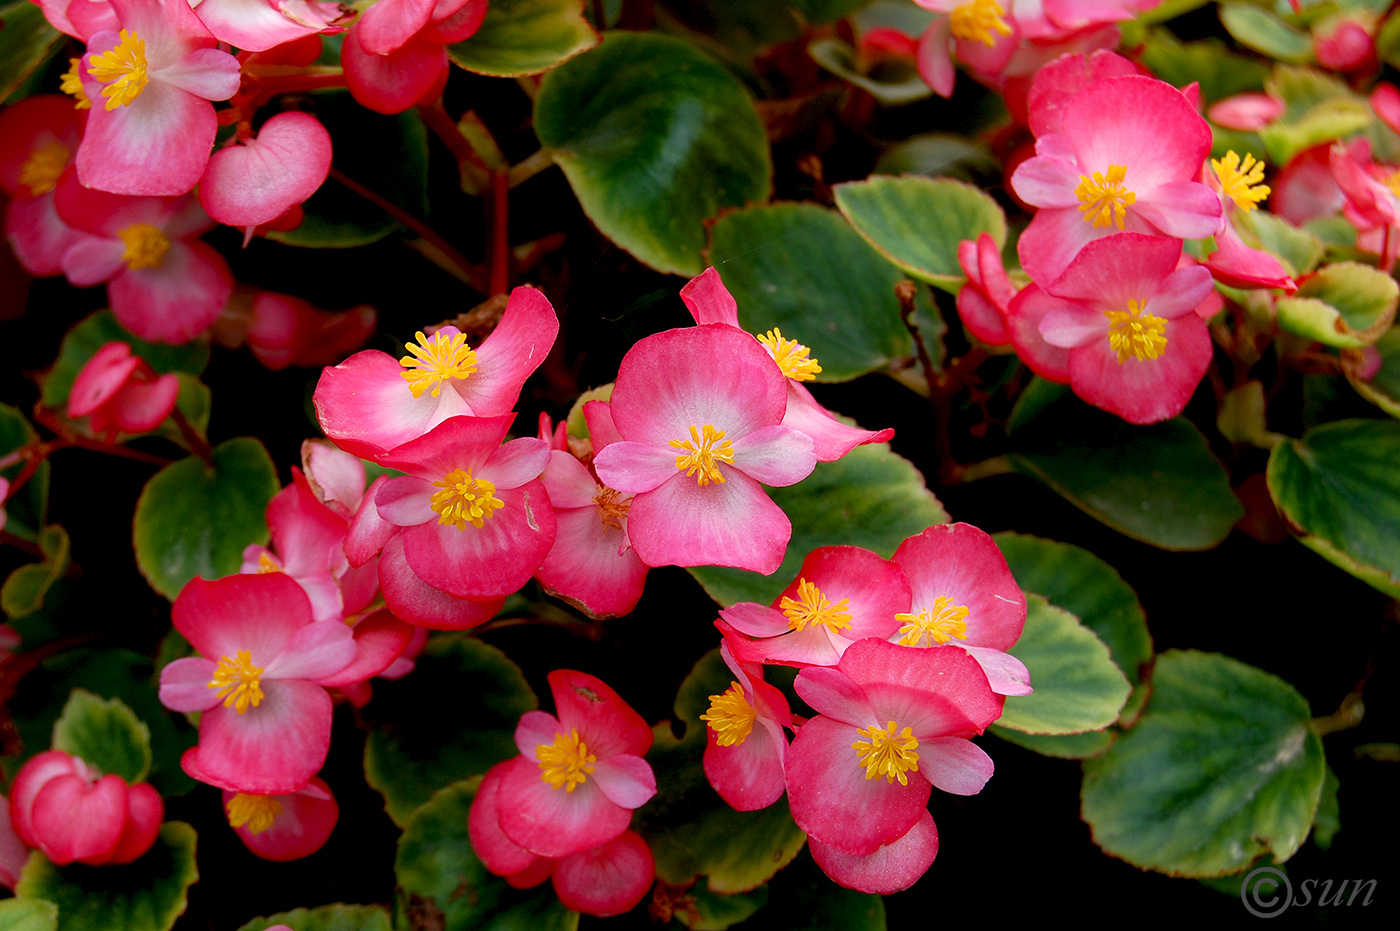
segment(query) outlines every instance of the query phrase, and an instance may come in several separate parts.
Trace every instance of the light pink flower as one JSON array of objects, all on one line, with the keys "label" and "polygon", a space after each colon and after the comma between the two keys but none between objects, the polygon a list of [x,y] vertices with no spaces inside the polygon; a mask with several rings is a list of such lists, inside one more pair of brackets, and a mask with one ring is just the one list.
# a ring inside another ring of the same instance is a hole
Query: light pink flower
[{"label": "light pink flower", "polygon": [[242,50],[258,52],[317,33],[342,31],[334,28],[349,19],[352,13],[346,4],[312,0],[195,0],[191,4],[199,18],[216,38]]}]

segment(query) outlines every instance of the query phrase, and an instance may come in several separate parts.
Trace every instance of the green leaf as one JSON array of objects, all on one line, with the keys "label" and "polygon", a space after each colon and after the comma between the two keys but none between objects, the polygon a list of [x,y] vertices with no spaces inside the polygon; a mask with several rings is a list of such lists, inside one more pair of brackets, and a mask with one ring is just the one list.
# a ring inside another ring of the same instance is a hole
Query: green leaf
[{"label": "green leaf", "polygon": [[1319,849],[1326,850],[1330,848],[1333,838],[1341,828],[1339,798],[1340,783],[1336,773],[1330,766],[1326,766],[1322,791],[1313,826],[1313,842]]},{"label": "green leaf", "polygon": [[1034,735],[993,724],[987,731],[993,735],[1008,742],[1040,754],[1054,758],[1082,760],[1101,755],[1115,741],[1117,732],[1113,730],[1090,731],[1078,734],[1058,735]]},{"label": "green leaf", "polygon": [[58,931],[168,931],[186,908],[188,888],[198,879],[195,857],[196,832],[188,823],[171,821],[162,825],[155,845],[142,857],[129,865],[92,867],[78,864],[57,868],[41,852],[32,853],[16,887],[17,895],[48,900],[59,907]]},{"label": "green leaf", "polygon": [[1001,170],[999,163],[987,148],[961,135],[946,133],[928,133],[911,137],[885,150],[876,163],[875,173],[896,176],[906,174],[953,177],[966,181],[996,174]]},{"label": "green leaf", "polygon": [[671,885],[684,886],[707,875],[709,891],[723,894],[747,892],[763,884],[797,855],[807,836],[795,826],[784,801],[757,811],[741,812],[734,810],[712,790],[703,772],[702,759],[706,741],[704,724],[699,717],[707,710],[710,696],[728,690],[732,676],[716,649],[705,654],[680,685],[674,708],[677,723],[685,728],[679,739],[665,722],[653,728],[657,738],[647,758],[656,776],[659,793],[636,813],[633,829],[647,839],[655,859],[658,878]]},{"label": "green leaf", "polygon": [[1158,78],[1180,88],[1194,81],[1199,83],[1202,97],[1207,104],[1241,93],[1262,90],[1269,73],[1268,67],[1254,58],[1232,53],[1224,42],[1216,38],[1182,44],[1168,28],[1154,28],[1150,32],[1141,54],[1142,60]]},{"label": "green leaf", "polygon": [[[177,373],[179,386],[176,402],[176,408],[184,417],[187,423],[202,436],[206,435],[211,414],[212,402],[212,391],[195,376],[183,373]],[[189,451],[189,443],[172,418],[168,418],[157,427],[158,434]]]},{"label": "green leaf", "polygon": [[[427,129],[414,109],[395,115],[375,114],[358,105],[347,93],[336,91],[313,94],[314,114],[330,132],[334,143],[334,167],[370,190],[416,216],[427,216]],[[295,230],[270,232],[267,238],[289,245],[318,248],[347,248],[376,242],[400,227],[388,214],[334,179],[329,179],[303,205],[305,219]]]},{"label": "green leaf", "polygon": [[1028,606],[1026,625],[1021,637],[1009,652],[1026,664],[1034,690],[1031,695],[1006,697],[1003,716],[996,722],[1003,727],[1032,734],[1051,735],[1076,734],[1105,728],[1117,721],[1131,691],[1131,684],[1111,659],[1108,648],[1072,614],[1050,605],[1044,598],[1033,594],[1027,596]]},{"label": "green leaf", "polygon": [[864,181],[839,184],[833,189],[837,207],[863,237],[900,269],[916,278],[955,294],[965,277],[957,258],[957,247],[962,240],[975,240],[982,232],[989,232],[1000,249],[1008,236],[1003,211],[990,196],[974,186],[948,178],[932,179],[919,176],[892,177],[876,176]]},{"label": "green leaf", "polygon": [[1393,16],[1386,16],[1374,38],[1377,56],[1383,61],[1393,67],[1400,67],[1400,18]]},{"label": "green leaf", "polygon": [[725,208],[768,199],[772,169],[764,127],[747,92],[725,69],[684,41],[654,33],[615,33],[605,36],[600,46],[550,71],[542,80],[535,103],[535,128],[542,143],[552,150],[587,215],[605,235],[649,266],[660,271],[693,276],[704,270],[705,223]]},{"label": "green leaf", "polygon": [[912,340],[900,317],[900,305],[893,288],[904,277],[875,251],[835,212],[813,204],[779,204],[728,213],[712,226],[709,257],[738,303],[742,325],[758,334],[779,327],[785,336],[807,345],[822,368],[817,381],[845,381],[889,366],[894,359],[913,354]]},{"label": "green leaf", "polygon": [[1339,348],[1356,348],[1378,340],[1392,325],[1400,298],[1400,287],[1391,276],[1373,267],[1354,262],[1341,262],[1326,266],[1303,281],[1295,295],[1277,299],[1278,323],[1284,329]]},{"label": "green leaf", "polygon": [[1266,93],[1286,103],[1286,110],[1282,117],[1258,131],[1274,165],[1285,165],[1297,154],[1308,148],[1344,137],[1367,128],[1374,119],[1367,103],[1334,77],[1309,69],[1277,65],[1266,85]]},{"label": "green leaf", "polygon": [[1294,226],[1284,219],[1262,210],[1236,211],[1234,215],[1235,228],[1247,245],[1265,250],[1277,257],[1291,274],[1295,276],[1311,272],[1320,260],[1324,251],[1322,243],[1311,232]]},{"label": "green leaf", "polygon": [[468,835],[467,820],[478,782],[456,783],[440,791],[414,812],[398,842],[395,871],[399,888],[397,910],[399,927],[467,931],[490,929],[494,931],[572,931],[577,927],[579,915],[563,907],[548,883],[528,890],[512,890],[502,878],[491,875],[476,857]]},{"label": "green leaf", "polygon": [[948,515],[914,466],[882,444],[859,446],[836,462],[818,463],[812,475],[792,487],[768,489],[773,500],[786,512],[794,527],[782,566],[771,577],[733,568],[697,567],[689,570],[713,599],[726,606],[742,600],[768,604],[794,579],[804,559],[813,549],[828,545],[857,545],[889,558],[904,540],[935,524],[947,523]]},{"label": "green leaf", "polygon": [[119,774],[129,785],[143,782],[150,772],[152,761],[149,729],[126,704],[117,699],[105,700],[83,689],[75,689],[70,695],[61,715],[54,725],[52,747],[82,759],[105,774]]},{"label": "green leaf", "polygon": [[1334,564],[1393,597],[1400,597],[1400,475],[1395,466],[1400,460],[1400,424],[1393,420],[1345,420],[1322,425],[1306,432],[1302,439],[1279,444],[1270,454],[1266,481],[1276,506],[1304,543]]},{"label": "green leaf", "polygon": [[1008,531],[996,534],[994,538],[1019,585],[1025,590],[1045,597],[1049,603],[1072,613],[1106,645],[1116,665],[1135,686],[1142,681],[1141,669],[1152,660],[1153,648],[1144,613],[1136,594],[1113,567],[1088,550],[1072,545]]},{"label": "green leaf", "polygon": [[300,908],[253,920],[240,927],[237,931],[264,931],[268,928],[279,925],[285,925],[293,931],[390,931],[390,917],[387,909],[377,905],[351,905],[336,903],[315,908]]},{"label": "green leaf", "polygon": [[1158,658],[1153,677],[1154,694],[1140,721],[1101,757],[1086,762],[1081,812],[1103,850],[1140,867],[1179,876],[1208,877],[1235,873],[1270,852],[1278,862],[1288,859],[1305,839],[1319,803],[1325,767],[1320,739],[1308,727],[1310,713],[1306,702],[1291,685],[1272,675],[1219,654],[1170,651]]},{"label": "green leaf", "polygon": [[810,856],[804,855],[776,876],[769,888],[769,905],[749,920],[732,928],[736,931],[885,931],[887,924],[883,897],[878,895],[862,893],[840,887],[822,873]]},{"label": "green leaf", "polygon": [[83,367],[102,346],[110,342],[123,342],[129,345],[133,354],[145,360],[158,375],[174,372],[197,376],[203,372],[209,360],[210,348],[207,341],[199,340],[176,346],[148,342],[132,335],[118,323],[110,310],[100,310],[86,317],[75,325],[64,335],[56,362],[42,378],[42,404],[53,409],[61,409],[66,405],[74,380]]},{"label": "green leaf", "polygon": [[1232,3],[1221,7],[1219,16],[1226,29],[1240,44],[1280,61],[1298,64],[1305,63],[1313,58],[1312,38],[1277,16],[1262,8],[1245,3]]},{"label": "green leaf", "polygon": [[1393,417],[1400,418],[1400,327],[1393,327],[1374,344],[1374,350],[1380,354],[1380,367],[1369,380],[1363,379],[1358,370],[1365,360],[1360,353],[1343,352],[1343,370],[1353,386],[1359,393]]},{"label": "green leaf", "polygon": [[[517,754],[513,734],[521,716],[539,705],[519,668],[498,649],[469,636],[438,634],[429,640],[412,676],[375,684],[375,700],[366,713],[373,723],[365,746],[365,780],[385,797],[385,809],[397,825],[404,826],[414,811],[441,788],[468,777],[484,774],[491,766]],[[470,715],[425,715],[424,710],[440,706],[449,691],[455,702],[471,709]]]},{"label": "green leaf", "polygon": [[[11,497],[2,503],[7,515],[5,531],[32,542],[38,542],[40,529],[46,525],[49,480],[51,467],[46,458],[39,465],[25,485],[17,490],[11,487]],[[0,456],[16,451],[30,443],[38,441],[38,437],[28,420],[18,409],[0,403]],[[0,471],[0,475],[13,483],[27,465],[22,461]]]},{"label": "green leaf", "polygon": [[0,6],[0,103],[4,102],[25,80],[43,64],[65,36],[48,24],[40,7],[24,0]]},{"label": "green leaf", "polygon": [[146,483],[135,508],[133,540],[139,570],[155,590],[173,601],[185,584],[197,576],[211,580],[238,573],[245,547],[267,541],[266,506],[279,488],[275,467],[261,442],[248,436],[225,441],[213,450],[211,463],[193,456],[164,467]]},{"label": "green leaf", "polygon": [[1245,511],[1231,492],[1228,476],[1198,429],[1183,417],[1139,427],[1079,401],[1067,388],[1036,378],[1017,401],[1008,426],[1013,450],[1008,459],[1016,470],[1035,477],[1092,516],[1128,536],[1168,550],[1203,550],[1220,543]]},{"label": "green leaf", "polygon": [[768,889],[766,885],[747,893],[721,895],[711,892],[704,884],[697,884],[685,892],[682,905],[677,905],[673,917],[691,931],[724,931],[734,924],[750,917],[768,902]]},{"label": "green leaf", "polygon": [[38,563],[25,565],[15,569],[0,587],[0,606],[8,617],[13,619],[33,613],[43,607],[45,593],[66,574],[70,560],[70,542],[66,531],[59,525],[54,524],[44,528],[38,535],[38,543],[44,558]]},{"label": "green leaf", "polygon": [[467,40],[448,47],[448,54],[453,63],[469,71],[497,77],[515,77],[541,73],[597,45],[599,37],[583,14],[583,5],[577,0],[492,0],[485,19],[477,32]]},{"label": "green leaf", "polygon": [[38,899],[13,898],[0,901],[0,931],[57,931],[58,909],[53,903]]},{"label": "green leaf", "polygon": [[807,52],[821,66],[839,77],[869,92],[881,103],[890,106],[903,104],[931,96],[933,92],[929,86],[919,75],[912,60],[895,58],[877,61],[866,71],[862,71],[856,60],[856,50],[848,43],[832,36],[812,41]]}]

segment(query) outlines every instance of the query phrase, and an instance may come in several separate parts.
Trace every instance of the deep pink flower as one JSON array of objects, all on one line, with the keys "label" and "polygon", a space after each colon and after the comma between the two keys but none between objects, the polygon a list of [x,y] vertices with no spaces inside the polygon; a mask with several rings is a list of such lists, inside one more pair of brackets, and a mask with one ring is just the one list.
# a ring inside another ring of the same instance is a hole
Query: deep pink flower
[{"label": "deep pink flower", "polygon": [[146,853],[154,843],[165,811],[161,797],[148,783],[128,786],[122,776],[102,773],[84,761],[59,750],[49,750],[28,760],[15,778],[10,797],[10,820],[19,839],[29,846],[41,850],[58,867],[77,862],[94,866],[130,863]]},{"label": "deep pink flower", "polygon": [[706,747],[702,763],[708,781],[727,804],[739,811],[759,810],[775,803],[785,790],[784,763],[788,741],[783,728],[792,729],[795,725],[786,699],[778,689],[763,681],[761,665],[738,663],[725,641],[720,648],[722,658],[736,678],[725,693],[710,696],[709,710],[700,718],[706,722]]},{"label": "deep pink flower", "polygon": [[1262,92],[1238,94],[1218,101],[1208,109],[1207,114],[1210,120],[1221,127],[1243,131],[1255,131],[1271,123],[1284,113],[1286,105],[1283,101]]},{"label": "deep pink flower", "polygon": [[377,313],[373,306],[361,304],[344,311],[328,312],[316,308],[306,300],[290,295],[258,290],[252,297],[235,295],[213,326],[213,337],[221,345],[232,349],[245,344],[256,359],[269,370],[278,371],[290,366],[319,367],[333,364],[360,347],[376,329]]},{"label": "deep pink flower", "polygon": [[339,32],[335,27],[349,19],[354,14],[345,4],[312,0],[196,0],[192,5],[200,19],[216,38],[241,50],[258,52],[322,32]]},{"label": "deep pink flower", "polygon": [[1297,155],[1276,174],[1270,199],[1271,212],[1291,223],[1300,226],[1312,219],[1333,216],[1341,212],[1348,200],[1333,175],[1331,164],[1331,144],[1324,144],[1309,149]]},{"label": "deep pink flower", "polygon": [[338,805],[328,785],[319,776],[313,778],[297,792],[280,795],[251,795],[224,790],[222,802],[231,827],[252,853],[263,859],[280,862],[304,858],[321,849],[336,826],[339,812]]},{"label": "deep pink flower", "polygon": [[1006,311],[1017,290],[1007,274],[999,250],[989,233],[981,233],[977,240],[965,240],[959,243],[957,253],[959,263],[968,280],[956,296],[956,306],[960,317],[972,336],[991,347],[1010,345],[1011,340],[1007,330]]},{"label": "deep pink flower", "polygon": [[1400,254],[1400,198],[1391,186],[1400,176],[1400,167],[1377,163],[1372,159],[1369,141],[1361,137],[1348,144],[1336,143],[1330,149],[1330,163],[1333,176],[1345,198],[1343,213],[1358,231],[1358,248],[1381,255],[1380,265],[1384,271],[1392,268]]},{"label": "deep pink flower", "polygon": [[9,800],[0,794],[0,886],[13,890],[17,884],[19,876],[29,857],[29,849],[14,831],[11,821]]},{"label": "deep pink flower", "polygon": [[1203,263],[1219,282],[1237,288],[1281,289],[1291,293],[1297,290],[1297,285],[1277,257],[1266,251],[1252,248],[1245,244],[1235,227],[1235,216],[1255,209],[1270,192],[1270,187],[1263,185],[1264,165],[1248,153],[1242,159],[1231,149],[1223,159],[1211,159],[1212,171],[1205,176],[1211,187],[1220,196],[1225,223],[1215,236],[1216,248]]},{"label": "deep pink flower", "polygon": [[488,0],[380,0],[361,14],[346,36],[342,56],[347,85],[357,102],[380,113],[398,113],[418,103],[428,103],[439,95],[447,79],[449,64],[446,45],[464,41],[478,30],[487,13]]},{"label": "deep pink flower", "polygon": [[64,170],[71,165],[80,142],[86,116],[74,108],[71,99],[62,95],[35,95],[0,110],[0,190],[11,199],[5,211],[5,233],[21,265],[32,275],[43,277],[61,274],[61,256],[78,236],[57,214],[53,193]]},{"label": "deep pink flower", "polygon": [[212,219],[228,225],[250,229],[273,221],[311,196],[328,177],[332,159],[331,137],[323,125],[310,114],[291,111],[274,115],[252,136],[225,147],[211,157],[199,183],[199,200]]},{"label": "deep pink flower", "polygon": [[75,419],[89,416],[92,434],[113,439],[117,433],[140,433],[156,429],[175,409],[179,386],[178,378],[173,374],[157,376],[145,360],[132,354],[130,345],[123,342],[109,342],[100,348],[85,364],[75,379],[68,400],[68,416]]}]

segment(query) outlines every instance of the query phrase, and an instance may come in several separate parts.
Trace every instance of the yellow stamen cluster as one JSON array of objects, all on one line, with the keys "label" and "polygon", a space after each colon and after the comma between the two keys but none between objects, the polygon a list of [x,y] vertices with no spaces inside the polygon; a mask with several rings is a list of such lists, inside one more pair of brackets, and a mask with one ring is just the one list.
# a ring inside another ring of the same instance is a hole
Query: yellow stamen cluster
[{"label": "yellow stamen cluster", "polygon": [[731,681],[731,688],[722,694],[708,696],[711,703],[707,713],[700,716],[701,720],[707,722],[707,726],[716,733],[716,743],[721,746],[741,745],[751,732],[756,718],[756,711],[744,697],[742,686],[736,681]]},{"label": "yellow stamen cluster", "polygon": [[279,565],[273,560],[267,552],[260,552],[258,559],[258,565],[256,570],[256,574],[266,574],[275,573],[283,571]]},{"label": "yellow stamen cluster", "polygon": [[443,490],[434,493],[430,500],[431,509],[439,515],[439,524],[455,526],[459,530],[465,530],[467,522],[479,529],[483,527],[484,521],[494,515],[494,511],[504,506],[504,502],[494,497],[494,484],[488,480],[472,478],[470,470],[458,469],[433,484]]},{"label": "yellow stamen cluster", "polygon": [[851,627],[851,615],[846,611],[849,607],[848,599],[844,598],[835,604],[831,603],[818,587],[803,578],[799,578],[797,600],[785,595],[780,601],[779,607],[787,618],[790,630],[801,631],[809,623],[825,626],[834,632]]},{"label": "yellow stamen cluster", "polygon": [[62,76],[60,88],[62,92],[75,98],[74,108],[80,110],[91,108],[91,102],[87,97],[83,87],[80,71],[81,58],[75,57],[69,59],[71,65],[66,73]]},{"label": "yellow stamen cluster", "polygon": [[715,482],[723,484],[725,480],[717,465],[721,462],[732,465],[733,461],[732,441],[724,440],[725,432],[707,423],[701,432],[693,424],[689,429],[691,440],[671,440],[668,445],[687,453],[675,459],[677,468],[685,471],[686,476],[696,475],[698,485],[702,486]]},{"label": "yellow stamen cluster", "polygon": [[624,494],[614,489],[599,485],[599,492],[593,497],[593,502],[598,509],[599,517],[604,526],[621,530],[623,521],[627,518],[632,500],[632,496]]},{"label": "yellow stamen cluster", "polygon": [[950,14],[950,30],[956,38],[969,41],[979,41],[990,47],[994,46],[996,41],[993,31],[1003,36],[1010,35],[1012,30],[1003,18],[1006,10],[995,0],[971,0],[956,7]]},{"label": "yellow stamen cluster", "polygon": [[283,811],[283,806],[275,797],[238,793],[228,802],[226,809],[230,826],[235,828],[246,825],[249,832],[255,835],[260,834],[271,828],[277,818]]},{"label": "yellow stamen cluster", "polygon": [[52,139],[46,143],[34,147],[20,169],[19,182],[28,188],[32,196],[38,197],[54,190],[71,154],[69,148],[60,142]]},{"label": "yellow stamen cluster", "polygon": [[430,388],[432,397],[438,397],[443,383],[451,379],[465,379],[477,370],[477,356],[474,350],[466,344],[466,335],[460,332],[448,337],[439,331],[429,339],[420,330],[416,335],[416,343],[406,343],[405,347],[410,354],[398,360],[405,369],[401,374],[408,383],[413,396],[417,398]]},{"label": "yellow stamen cluster", "polygon": [[886,729],[874,725],[858,730],[859,734],[868,738],[868,741],[857,741],[851,745],[857,752],[860,767],[865,768],[867,780],[882,776],[892,783],[896,778],[902,786],[908,784],[907,771],[917,771],[918,754],[914,751],[919,744],[910,727],[905,727],[902,732],[898,732],[896,722],[890,720]]},{"label": "yellow stamen cluster", "polygon": [[952,605],[949,596],[938,596],[931,610],[923,610],[917,614],[899,613],[895,618],[904,624],[899,631],[902,636],[898,643],[908,646],[933,646],[949,643],[953,638],[967,640],[967,628],[966,619],[970,611],[966,606]]},{"label": "yellow stamen cluster", "polygon": [[258,706],[265,696],[260,686],[260,677],[264,671],[264,667],[257,667],[252,664],[250,650],[238,650],[234,659],[224,655],[218,663],[213,677],[206,687],[212,689],[221,689],[217,696],[224,699],[224,707],[233,707],[238,714],[244,714],[249,708]]},{"label": "yellow stamen cluster", "polygon": [[1155,360],[1161,355],[1167,343],[1164,333],[1167,320],[1143,311],[1145,301],[1130,300],[1128,311],[1104,311],[1110,323],[1109,334],[1110,347],[1117,352],[1117,361],[1121,365],[1131,357],[1140,361]]},{"label": "yellow stamen cluster", "polygon": [[134,270],[160,267],[171,244],[168,238],[157,228],[149,224],[139,223],[120,230],[118,235],[125,247],[123,258],[129,269]]},{"label": "yellow stamen cluster", "polygon": [[136,33],[124,29],[120,31],[119,42],[113,49],[99,55],[93,55],[88,73],[109,86],[102,90],[102,96],[108,98],[105,107],[109,111],[121,106],[128,106],[139,96],[148,83],[145,44]]},{"label": "yellow stamen cluster", "polygon": [[777,327],[757,337],[767,349],[786,377],[791,378],[796,381],[812,381],[822,370],[816,359],[810,358],[810,348],[796,341],[784,338]]},{"label": "yellow stamen cluster", "polygon": [[537,744],[536,754],[543,781],[550,784],[553,789],[565,788],[566,793],[571,793],[579,785],[587,781],[587,775],[593,773],[596,756],[587,752],[586,744],[580,740],[576,729],[572,729],[569,735],[557,734],[553,744]]},{"label": "yellow stamen cluster", "polygon": [[1271,193],[1271,189],[1261,183],[1264,176],[1264,165],[1251,154],[1246,154],[1242,161],[1237,153],[1230,149],[1223,160],[1212,159],[1211,163],[1221,183],[1222,192],[1233,200],[1236,206],[1243,211],[1253,210]]},{"label": "yellow stamen cluster", "polygon": [[1126,206],[1135,203],[1136,194],[1124,188],[1126,166],[1110,165],[1106,178],[1101,172],[1094,172],[1092,180],[1087,176],[1081,175],[1081,181],[1074,193],[1080,202],[1079,210],[1086,222],[1090,222],[1095,229],[1116,224],[1118,229],[1124,230]]}]

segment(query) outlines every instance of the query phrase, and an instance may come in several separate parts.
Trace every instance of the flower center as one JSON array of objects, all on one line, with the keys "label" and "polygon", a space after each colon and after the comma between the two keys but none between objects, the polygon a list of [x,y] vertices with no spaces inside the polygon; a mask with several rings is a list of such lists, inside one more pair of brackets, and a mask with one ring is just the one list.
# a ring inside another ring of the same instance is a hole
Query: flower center
[{"label": "flower center", "polygon": [[282,569],[266,551],[259,554],[256,574],[265,574],[282,572]]},{"label": "flower center", "polygon": [[851,627],[851,615],[845,611],[849,608],[848,599],[844,598],[832,605],[819,588],[801,577],[798,584],[798,600],[784,595],[778,606],[787,618],[789,629],[800,632],[809,623],[825,626],[834,632]]},{"label": "flower center", "polygon": [[1271,189],[1261,183],[1264,176],[1264,165],[1250,154],[1245,155],[1242,162],[1239,155],[1231,149],[1222,160],[1211,159],[1211,163],[1221,183],[1222,192],[1233,200],[1236,206],[1243,211],[1253,210],[1271,193]]},{"label": "flower center", "polygon": [[751,733],[757,712],[745,699],[742,687],[737,681],[731,681],[731,688],[722,694],[708,696],[711,702],[708,713],[700,716],[701,720],[707,722],[707,726],[716,733],[716,743],[721,746],[741,745]]},{"label": "flower center", "polygon": [[950,15],[950,30],[956,38],[971,41],[979,41],[990,47],[995,45],[996,40],[993,31],[1002,35],[1009,35],[1012,30],[1002,18],[1006,10],[995,0],[971,0],[954,9]]},{"label": "flower center", "polygon": [[494,515],[494,511],[504,506],[504,502],[494,497],[494,485],[491,481],[473,478],[469,470],[458,469],[433,484],[443,490],[434,493],[430,500],[431,509],[439,515],[439,524],[452,525],[463,531],[467,523],[479,529],[483,527],[484,521]]},{"label": "flower center", "polygon": [[249,707],[257,707],[265,696],[260,686],[260,678],[265,668],[252,666],[250,650],[238,650],[234,660],[225,655],[220,659],[213,676],[206,688],[219,689],[218,697],[224,698],[223,707],[233,707],[238,714],[246,713]]},{"label": "flower center", "polygon": [[144,42],[136,33],[123,29],[120,33],[118,44],[108,52],[92,56],[88,72],[99,81],[109,85],[100,93],[108,99],[104,107],[109,111],[130,104],[137,98],[148,83],[146,58]]},{"label": "flower center", "polygon": [[275,797],[238,793],[228,802],[226,809],[230,826],[235,828],[246,825],[251,834],[257,835],[271,828],[276,819],[283,811],[283,806]]},{"label": "flower center", "polygon": [[168,238],[157,228],[149,224],[139,223],[118,231],[118,235],[125,246],[123,258],[129,269],[135,270],[150,268],[159,268],[171,244]]},{"label": "flower center", "polygon": [[477,354],[466,343],[466,335],[459,332],[447,337],[440,331],[428,339],[420,330],[416,335],[416,343],[406,343],[405,348],[411,353],[398,361],[406,370],[400,373],[408,383],[413,396],[417,398],[430,388],[433,397],[438,397],[443,383],[450,379],[465,379],[477,370]]},{"label": "flower center", "polygon": [[1125,189],[1123,184],[1127,166],[1110,165],[1106,179],[1101,172],[1094,172],[1092,180],[1087,176],[1081,175],[1081,182],[1074,192],[1080,203],[1079,210],[1086,222],[1090,222],[1095,229],[1115,224],[1120,230],[1124,229],[1126,206],[1135,202],[1136,194]]},{"label": "flower center", "polygon": [[865,768],[867,780],[884,775],[891,784],[897,778],[901,785],[908,785],[906,771],[916,771],[919,757],[915,750],[919,744],[910,727],[905,727],[902,732],[898,732],[896,722],[890,720],[886,728],[874,725],[858,730],[859,734],[868,738],[868,741],[857,741],[851,745],[857,752],[860,767]]},{"label": "flower center", "polygon": [[585,743],[580,740],[576,729],[572,729],[569,735],[557,734],[553,744],[538,744],[536,750],[538,765],[542,771],[542,779],[556,789],[564,787],[567,793],[571,793],[579,785],[587,781],[587,774],[593,773],[596,757],[588,752]]},{"label": "flower center", "polygon": [[703,435],[693,424],[689,429],[691,440],[671,440],[669,445],[679,450],[685,450],[686,454],[675,458],[677,468],[685,471],[686,476],[697,475],[697,485],[703,486],[713,482],[724,484],[725,480],[718,467],[719,462],[733,464],[732,441],[719,442],[726,436],[724,432],[707,423],[703,428]]},{"label": "flower center", "polygon": [[1164,333],[1167,320],[1143,311],[1144,301],[1130,300],[1128,311],[1104,311],[1110,323],[1109,336],[1110,347],[1117,352],[1117,361],[1121,366],[1130,356],[1140,361],[1154,360],[1160,356],[1167,343]]},{"label": "flower center", "polygon": [[67,72],[62,76],[60,88],[62,92],[75,98],[74,108],[80,110],[91,108],[91,102],[87,97],[84,90],[80,73],[81,58],[70,58],[70,66]]},{"label": "flower center", "polygon": [[620,530],[629,513],[632,497],[609,487],[599,486],[599,492],[593,497],[593,502],[598,509],[598,515],[604,526]]},{"label": "flower center", "polygon": [[37,197],[50,192],[55,188],[71,154],[69,148],[56,140],[52,140],[43,145],[35,147],[20,169],[19,183],[29,188],[31,195]]},{"label": "flower center", "polygon": [[812,381],[822,370],[816,359],[810,358],[810,349],[796,341],[784,338],[777,327],[757,337],[767,349],[785,376],[796,381]]},{"label": "flower center", "polygon": [[904,623],[899,632],[902,636],[898,642],[907,646],[933,646],[945,644],[954,638],[966,640],[967,625],[965,620],[970,610],[965,606],[951,604],[951,598],[940,595],[935,601],[932,610],[924,610],[916,614],[896,613],[896,619]]}]

